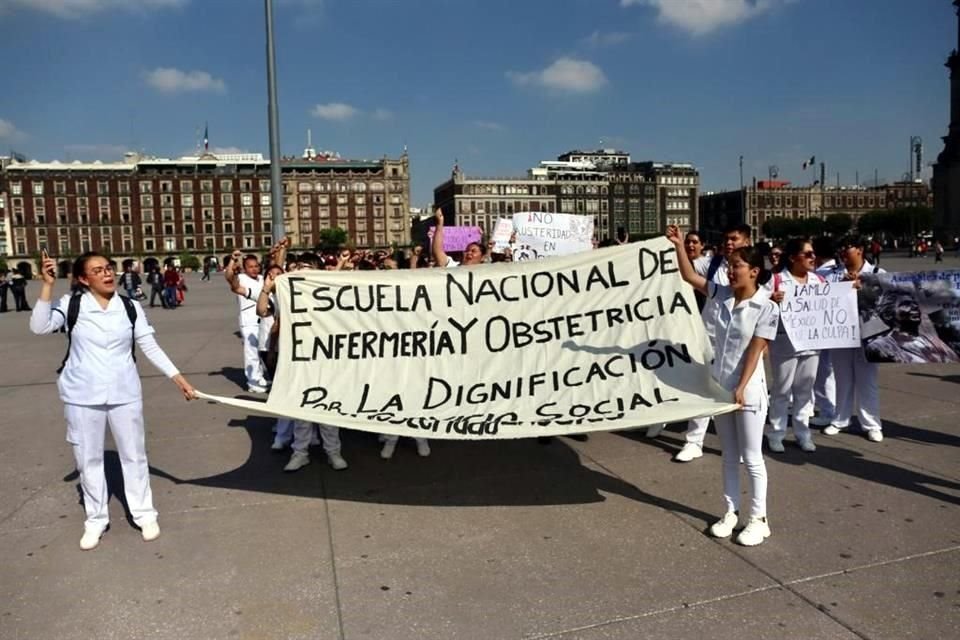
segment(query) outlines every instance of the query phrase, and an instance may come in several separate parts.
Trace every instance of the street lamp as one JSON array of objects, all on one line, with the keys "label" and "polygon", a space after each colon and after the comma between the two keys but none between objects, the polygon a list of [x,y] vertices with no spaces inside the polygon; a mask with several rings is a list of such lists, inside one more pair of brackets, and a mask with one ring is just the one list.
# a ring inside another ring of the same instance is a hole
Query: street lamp
[{"label": "street lamp", "polygon": [[271,185],[272,220],[272,235],[274,243],[279,242],[284,236],[283,193],[281,180],[277,90],[276,85],[276,67],[273,25],[273,9],[272,0],[264,0],[266,29],[267,80],[268,84],[268,117]]},{"label": "street lamp", "polygon": [[913,182],[914,178],[914,167],[916,167],[916,172],[919,177],[922,167],[922,140],[920,136],[911,136],[910,141],[909,168],[910,182]]}]

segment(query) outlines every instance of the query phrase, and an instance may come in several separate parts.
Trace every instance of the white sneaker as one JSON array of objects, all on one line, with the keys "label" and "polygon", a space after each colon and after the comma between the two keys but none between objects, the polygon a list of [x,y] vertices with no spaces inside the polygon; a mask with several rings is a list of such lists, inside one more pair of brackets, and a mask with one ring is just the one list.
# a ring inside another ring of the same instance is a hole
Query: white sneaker
[{"label": "white sneaker", "polygon": [[679,452],[674,456],[673,460],[679,462],[689,462],[695,459],[702,457],[703,453],[702,450],[702,446],[688,441]]},{"label": "white sneaker", "polygon": [[846,430],[846,427],[839,427],[835,425],[831,424],[823,429],[822,434],[829,436],[833,436],[839,434],[841,431]]},{"label": "white sneaker", "polygon": [[431,455],[431,450],[428,441],[425,439],[415,439],[418,455],[421,457],[427,457]]},{"label": "white sneaker", "polygon": [[393,440],[385,441],[380,453],[381,459],[391,459],[394,454],[397,442],[398,441]]},{"label": "white sneaker", "polygon": [[768,447],[771,452],[778,453],[784,453],[785,449],[783,443],[784,434],[780,433],[772,433],[767,436]]},{"label": "white sneaker", "polygon": [[744,546],[755,546],[761,544],[771,533],[766,517],[754,516],[749,519],[747,525],[736,538],[737,543]]},{"label": "white sneaker", "polygon": [[103,530],[87,528],[85,527],[83,536],[80,541],[80,548],[83,550],[91,550],[97,547],[104,532]]},{"label": "white sneaker", "polygon": [[833,420],[824,416],[814,416],[809,419],[809,424],[813,426],[824,427],[830,425]]},{"label": "white sneaker", "polygon": [[878,443],[883,441],[883,435],[880,429],[871,429],[866,431],[866,437],[869,441],[873,442]]},{"label": "white sneaker", "polygon": [[247,391],[251,393],[267,393],[268,389],[264,386],[256,384],[247,384]]},{"label": "white sneaker", "polygon": [[348,465],[344,458],[338,453],[328,454],[328,462],[334,470],[341,470],[346,469]]},{"label": "white sneaker", "polygon": [[812,452],[816,451],[816,447],[811,436],[805,437],[798,437],[797,440],[798,445],[802,451],[807,452]]},{"label": "white sneaker", "polygon": [[305,451],[294,451],[289,461],[283,470],[286,472],[294,472],[309,464],[310,460],[309,453]]},{"label": "white sneaker", "polygon": [[731,535],[738,523],[738,516],[736,512],[732,511],[728,511],[722,518],[709,527],[709,531],[710,535],[717,538],[726,538]]},{"label": "white sneaker", "polygon": [[665,424],[660,424],[658,425],[654,425],[647,428],[645,436],[648,438],[657,438],[663,431],[667,425]]},{"label": "white sneaker", "polygon": [[147,523],[141,526],[142,539],[147,542],[157,539],[160,535],[160,529],[157,521],[152,521],[154,522]]}]

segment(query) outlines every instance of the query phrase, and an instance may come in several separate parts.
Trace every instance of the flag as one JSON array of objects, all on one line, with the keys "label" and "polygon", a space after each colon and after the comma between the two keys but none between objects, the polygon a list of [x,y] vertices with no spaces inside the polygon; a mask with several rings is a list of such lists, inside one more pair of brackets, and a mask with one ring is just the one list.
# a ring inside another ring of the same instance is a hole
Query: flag
[{"label": "flag", "polygon": [[809,160],[808,161],[804,161],[802,166],[803,170],[805,170],[809,167],[815,165],[815,156],[811,156]]},{"label": "flag", "polygon": [[204,137],[203,141],[204,145],[204,150],[207,151],[209,150],[208,125],[209,124],[205,123]]}]

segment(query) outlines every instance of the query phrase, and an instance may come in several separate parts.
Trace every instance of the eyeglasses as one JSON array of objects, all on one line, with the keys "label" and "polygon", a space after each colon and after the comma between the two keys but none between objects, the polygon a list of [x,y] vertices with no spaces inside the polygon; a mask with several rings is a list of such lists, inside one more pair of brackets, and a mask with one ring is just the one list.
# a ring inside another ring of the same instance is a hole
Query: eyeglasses
[{"label": "eyeglasses", "polygon": [[92,268],[90,272],[91,275],[99,277],[106,274],[113,274],[116,272],[116,268],[110,264],[105,266]]},{"label": "eyeglasses", "polygon": [[816,253],[813,251],[808,251],[800,254],[801,256],[805,258],[812,259],[816,257]]},{"label": "eyeglasses", "polygon": [[778,258],[782,256],[782,252],[776,251],[775,252],[771,252],[770,256],[773,258]]}]

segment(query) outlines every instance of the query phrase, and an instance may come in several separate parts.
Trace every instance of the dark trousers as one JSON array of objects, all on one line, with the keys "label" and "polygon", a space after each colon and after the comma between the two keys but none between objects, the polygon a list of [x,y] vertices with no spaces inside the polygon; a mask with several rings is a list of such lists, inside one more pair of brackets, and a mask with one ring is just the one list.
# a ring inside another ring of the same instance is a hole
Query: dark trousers
[{"label": "dark trousers", "polygon": [[25,289],[21,288],[13,288],[13,295],[16,311],[29,311],[32,309],[27,302]]},{"label": "dark trousers", "polygon": [[150,304],[151,308],[155,306],[155,299],[159,296],[161,303],[163,308],[168,308],[168,304],[162,287],[153,286],[151,289]]},{"label": "dark trousers", "polygon": [[7,292],[8,287],[5,283],[4,285],[0,286],[0,313],[8,311],[8,296],[7,298],[8,290]]}]

